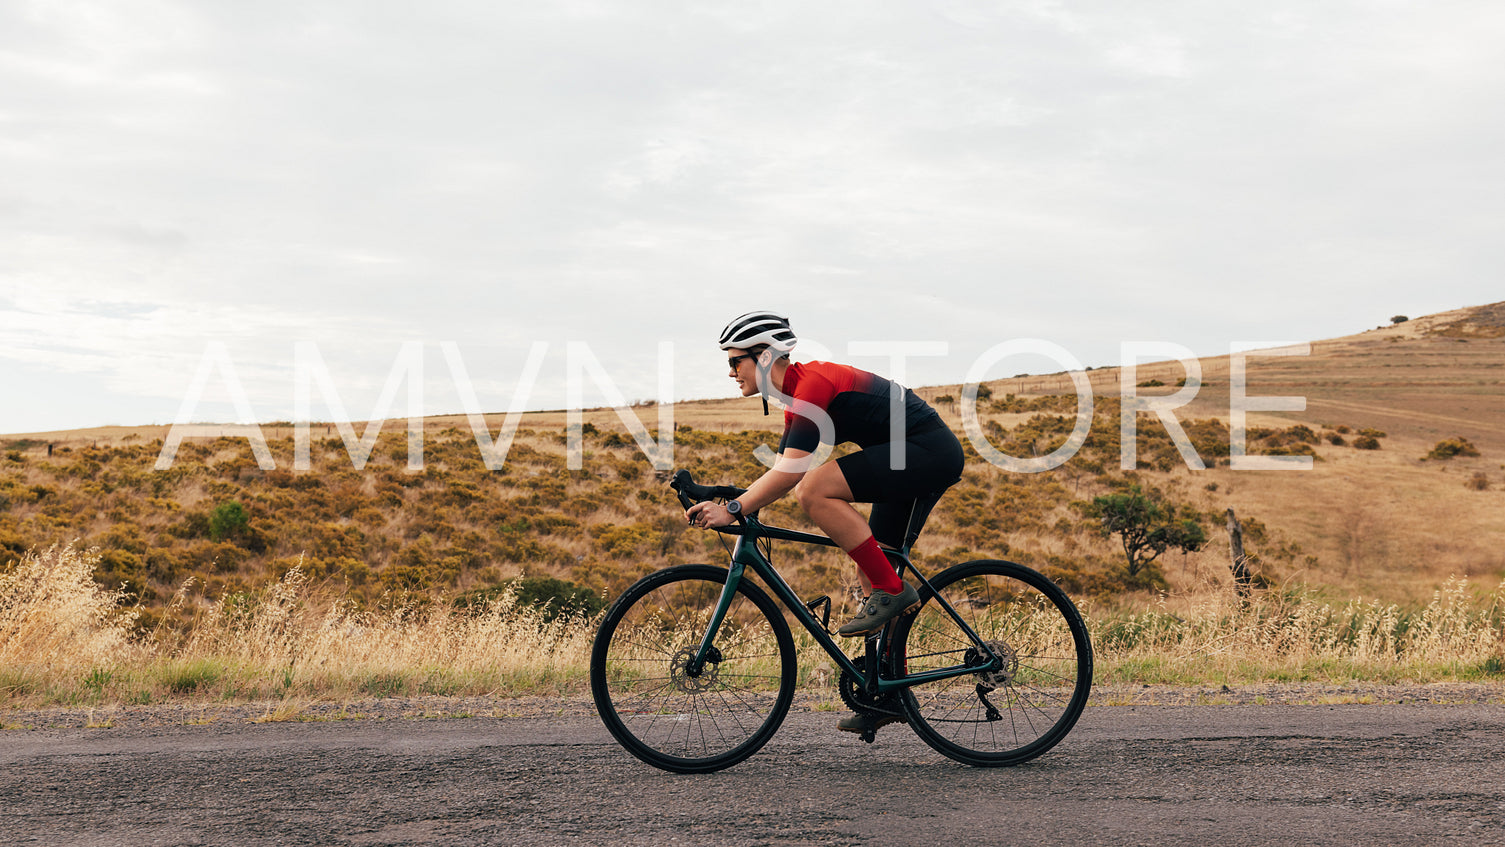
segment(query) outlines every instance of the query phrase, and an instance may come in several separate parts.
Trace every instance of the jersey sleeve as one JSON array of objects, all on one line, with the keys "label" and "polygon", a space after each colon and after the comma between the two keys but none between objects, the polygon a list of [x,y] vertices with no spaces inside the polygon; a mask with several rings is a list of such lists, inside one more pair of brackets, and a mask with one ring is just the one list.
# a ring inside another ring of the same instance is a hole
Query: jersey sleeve
[{"label": "jersey sleeve", "polygon": [[814,368],[806,368],[791,390],[792,405],[785,413],[785,430],[779,446],[780,453],[787,447],[813,453],[821,444],[821,428],[812,409],[817,410],[823,416],[840,390],[835,382],[827,375]]}]

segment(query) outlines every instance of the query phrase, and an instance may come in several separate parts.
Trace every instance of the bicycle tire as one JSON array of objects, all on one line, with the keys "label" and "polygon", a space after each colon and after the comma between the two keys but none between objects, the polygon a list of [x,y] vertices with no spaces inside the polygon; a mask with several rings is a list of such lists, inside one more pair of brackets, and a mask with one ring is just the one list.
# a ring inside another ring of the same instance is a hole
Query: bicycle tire
[{"label": "bicycle tire", "polygon": [[681,773],[705,773],[727,768],[750,757],[772,737],[790,709],[796,683],[797,661],[790,629],[779,606],[760,588],[744,578],[718,632],[709,661],[699,677],[688,674],[687,664],[700,642],[727,579],[727,570],[707,565],[683,565],[655,572],[636,582],[615,601],[602,620],[593,645],[590,668],[592,694],[600,718],[617,741],[634,756],[664,770]]},{"label": "bicycle tire", "polygon": [[922,590],[922,610],[897,622],[892,643],[904,660],[907,674],[986,660],[933,598],[940,593],[983,641],[1007,659],[1001,671],[966,675],[908,688],[902,700],[913,731],[932,748],[955,760],[978,767],[1014,766],[1042,755],[1062,740],[1077,722],[1091,692],[1092,649],[1083,619],[1071,600],[1047,578],[1024,565],[998,560],[981,560],[955,565],[931,580],[933,590]]}]

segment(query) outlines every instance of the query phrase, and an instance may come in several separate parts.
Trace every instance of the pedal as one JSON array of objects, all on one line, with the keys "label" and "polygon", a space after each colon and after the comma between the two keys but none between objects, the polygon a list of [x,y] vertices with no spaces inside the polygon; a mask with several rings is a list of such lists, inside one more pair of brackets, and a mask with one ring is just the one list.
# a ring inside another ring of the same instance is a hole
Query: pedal
[{"label": "pedal", "polygon": [[908,723],[907,717],[899,714],[883,712],[876,712],[863,715],[862,728],[859,737],[866,743],[873,743],[876,737],[876,732],[883,727],[895,723]]}]

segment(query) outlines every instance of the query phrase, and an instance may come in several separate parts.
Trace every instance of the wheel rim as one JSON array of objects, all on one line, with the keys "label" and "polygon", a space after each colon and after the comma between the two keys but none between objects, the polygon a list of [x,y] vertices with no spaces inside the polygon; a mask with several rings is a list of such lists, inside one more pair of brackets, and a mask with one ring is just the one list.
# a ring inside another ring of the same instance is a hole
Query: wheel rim
[{"label": "wheel rim", "polygon": [[963,640],[961,633],[933,599],[928,600],[903,633],[909,674],[963,664],[988,665],[978,672],[909,689],[907,699],[918,735],[948,755],[975,764],[1015,764],[1039,755],[1057,743],[1076,722],[1090,689],[1091,653],[1080,618],[1064,595],[1052,596],[1042,585],[1030,583],[1027,569],[1006,563],[989,563],[954,569],[937,577],[936,588],[979,635],[997,662]]},{"label": "wheel rim", "polygon": [[607,619],[598,638],[591,679],[599,710],[610,731],[634,754],[658,766],[676,770],[709,769],[740,761],[763,744],[780,722],[792,698],[793,652],[787,629],[779,634],[755,599],[739,590],[705,662],[697,669],[691,665],[722,588],[722,582],[697,572],[630,589]]}]

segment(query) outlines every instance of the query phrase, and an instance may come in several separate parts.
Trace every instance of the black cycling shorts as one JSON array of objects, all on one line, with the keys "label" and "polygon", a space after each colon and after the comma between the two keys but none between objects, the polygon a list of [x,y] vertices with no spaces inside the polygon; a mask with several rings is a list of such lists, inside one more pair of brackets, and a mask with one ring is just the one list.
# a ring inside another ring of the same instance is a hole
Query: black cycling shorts
[{"label": "black cycling shorts", "polygon": [[[964,463],[963,449],[956,436],[943,424],[909,435],[906,441],[873,445],[835,460],[856,502],[873,503],[869,524],[879,544],[899,550],[913,544],[940,494],[960,479]],[[904,467],[896,471],[892,466],[893,453],[900,448],[904,451]]]}]

